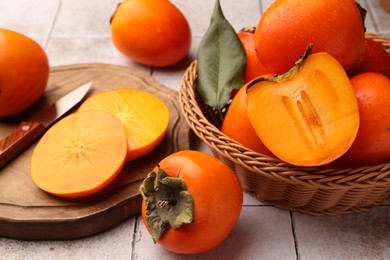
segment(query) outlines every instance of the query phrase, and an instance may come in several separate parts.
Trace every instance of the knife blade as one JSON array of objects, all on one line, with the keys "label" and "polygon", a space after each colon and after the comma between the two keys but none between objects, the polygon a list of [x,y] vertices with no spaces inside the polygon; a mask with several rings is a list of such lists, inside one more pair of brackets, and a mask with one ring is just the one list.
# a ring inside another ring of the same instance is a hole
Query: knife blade
[{"label": "knife blade", "polygon": [[59,99],[55,102],[26,121],[21,122],[15,130],[9,135],[1,140],[0,141],[0,169],[4,167],[9,162],[44,134],[46,129],[49,127],[83,99],[90,88],[93,82],[89,82],[75,89]]}]

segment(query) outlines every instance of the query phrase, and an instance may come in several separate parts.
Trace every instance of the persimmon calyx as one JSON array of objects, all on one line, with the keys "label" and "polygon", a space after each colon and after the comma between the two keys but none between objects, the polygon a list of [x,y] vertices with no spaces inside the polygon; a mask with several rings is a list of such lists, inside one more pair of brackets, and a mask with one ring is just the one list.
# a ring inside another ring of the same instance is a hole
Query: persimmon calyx
[{"label": "persimmon calyx", "polygon": [[254,26],[247,26],[249,27],[244,27],[239,31],[242,32],[249,32],[254,33],[256,29],[256,27]]},{"label": "persimmon calyx", "polygon": [[184,180],[181,178],[169,176],[163,169],[158,166],[157,172],[154,171],[150,172],[143,182],[140,188],[141,195],[145,201],[146,207],[146,221],[153,239],[154,243],[156,243],[167,228],[179,229],[183,224],[190,224],[193,220],[193,199],[191,195],[187,190]]}]

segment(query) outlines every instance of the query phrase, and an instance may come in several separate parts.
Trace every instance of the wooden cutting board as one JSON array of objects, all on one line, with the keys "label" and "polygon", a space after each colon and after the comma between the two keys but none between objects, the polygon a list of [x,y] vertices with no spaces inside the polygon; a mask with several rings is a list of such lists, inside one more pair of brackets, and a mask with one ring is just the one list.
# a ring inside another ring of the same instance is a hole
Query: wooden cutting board
[{"label": "wooden cutting board", "polygon": [[52,103],[70,91],[87,82],[94,81],[87,97],[105,90],[124,87],[144,90],[154,94],[162,99],[170,110],[170,122],[167,135],[160,145],[149,154],[143,157],[127,163],[121,173],[107,188],[95,195],[80,199],[61,199],[43,192],[33,184],[30,175],[30,160],[35,144],[30,147],[12,161],[0,171],[0,236],[21,239],[70,239],[79,238],[96,234],[106,230],[118,224],[124,220],[140,212],[141,196],[138,189],[143,179],[158,162],[167,155],[179,150],[189,149],[189,128],[180,110],[177,92],[164,86],[147,74],[128,67],[105,64],[81,64],[65,66],[52,67],[47,88],[42,98],[26,111],[16,116],[5,118],[0,118],[0,138],[4,138],[14,130],[19,122],[27,118]]}]

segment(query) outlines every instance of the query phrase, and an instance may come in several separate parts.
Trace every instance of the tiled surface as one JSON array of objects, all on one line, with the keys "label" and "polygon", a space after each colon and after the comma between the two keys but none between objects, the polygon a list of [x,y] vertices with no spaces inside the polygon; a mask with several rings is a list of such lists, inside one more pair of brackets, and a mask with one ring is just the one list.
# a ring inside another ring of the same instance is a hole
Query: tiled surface
[{"label": "tiled surface", "polygon": [[[338,259],[390,259],[390,201],[367,213],[341,216],[325,216],[315,217],[278,209],[264,205],[245,194],[243,211],[237,225],[225,242],[213,250],[201,255],[186,257],[173,254],[153,244],[142,222],[138,216],[130,219],[106,232],[84,239],[65,241],[23,241],[0,238],[0,259],[185,259]],[[135,64],[124,57],[114,48],[110,36],[109,20],[119,1],[117,0],[0,0],[0,27],[16,30],[29,36],[36,40],[45,48],[52,66],[92,62],[110,63],[133,67],[151,74],[165,85],[174,89],[178,89],[181,77],[190,61],[194,58],[198,44],[209,23],[214,1],[202,0],[195,1],[181,0],[172,0],[188,19],[192,30],[193,42],[189,58],[171,68],[155,69]],[[249,25],[256,25],[261,13],[273,2],[265,0],[220,0],[226,17],[236,30]],[[390,37],[390,16],[380,8],[378,0],[360,0],[359,2],[369,11],[366,23],[368,31],[382,34]],[[198,149],[209,153],[207,148],[199,144]]]}]

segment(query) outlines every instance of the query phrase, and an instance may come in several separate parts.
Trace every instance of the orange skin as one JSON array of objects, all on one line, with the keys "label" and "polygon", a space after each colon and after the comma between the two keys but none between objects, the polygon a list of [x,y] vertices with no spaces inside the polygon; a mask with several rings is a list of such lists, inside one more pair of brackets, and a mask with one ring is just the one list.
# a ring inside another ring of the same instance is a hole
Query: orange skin
[{"label": "orange skin", "polygon": [[49,75],[49,66],[48,59],[44,51],[39,44],[26,36],[16,32],[4,29],[0,29],[0,91],[0,117],[13,115],[20,112],[30,106],[38,100],[45,90]]},{"label": "orange skin", "polygon": [[138,63],[150,66],[163,67],[172,65],[178,62],[187,56],[191,45],[191,33],[189,25],[185,17],[170,1],[164,0],[128,0],[121,3],[114,14],[111,21],[111,26],[112,40],[117,49],[129,58]]},{"label": "orange skin", "polygon": [[277,0],[269,7],[259,20],[255,35],[255,46],[258,57],[271,73],[282,74],[289,70],[304,52],[309,43],[314,45],[312,53],[321,52],[326,52],[335,57],[345,70],[347,70],[354,66],[363,52],[365,36],[362,18],[354,0],[318,0],[320,1],[306,0],[299,1],[293,0]]},{"label": "orange skin", "polygon": [[360,124],[357,136],[354,142],[348,151],[335,163],[344,167],[350,166],[352,167],[373,165],[390,162],[390,79],[379,73],[368,72],[357,75],[351,78],[351,82],[355,92],[358,103],[360,116]]},{"label": "orange skin", "polygon": [[[210,155],[196,151],[179,151],[167,157],[160,162],[160,167],[166,171],[170,176],[179,177],[183,179],[187,187],[188,192],[192,195],[194,203],[194,211],[193,222],[190,224],[186,224],[175,230],[171,228],[167,229],[158,241],[158,244],[170,251],[181,254],[195,254],[207,251],[215,247],[225,240],[237,222],[242,209],[243,197],[243,192],[240,184],[234,172],[226,165],[214,157]],[[142,207],[142,219],[147,227],[145,215],[146,213],[145,203],[143,200]]]},{"label": "orange skin", "polygon": [[262,142],[257,135],[255,131],[250,123],[247,112],[246,93],[246,88],[244,85],[237,93],[234,97],[228,109],[223,122],[221,129],[221,131],[231,138],[237,141],[246,147],[256,152],[270,156],[274,156],[266,147]]},{"label": "orange skin", "polygon": [[258,58],[255,49],[254,44],[255,28],[251,27],[253,28],[245,28],[237,33],[238,36],[244,48],[246,53],[247,63],[246,68],[245,83],[246,83],[255,78],[262,75],[267,74],[269,73],[267,69]]},{"label": "orange skin", "polygon": [[390,78],[390,54],[385,50],[383,46],[376,42],[372,39],[365,39],[365,45],[363,54],[356,65],[348,72],[349,76],[354,76],[361,73],[368,72],[375,72],[380,73]]}]

